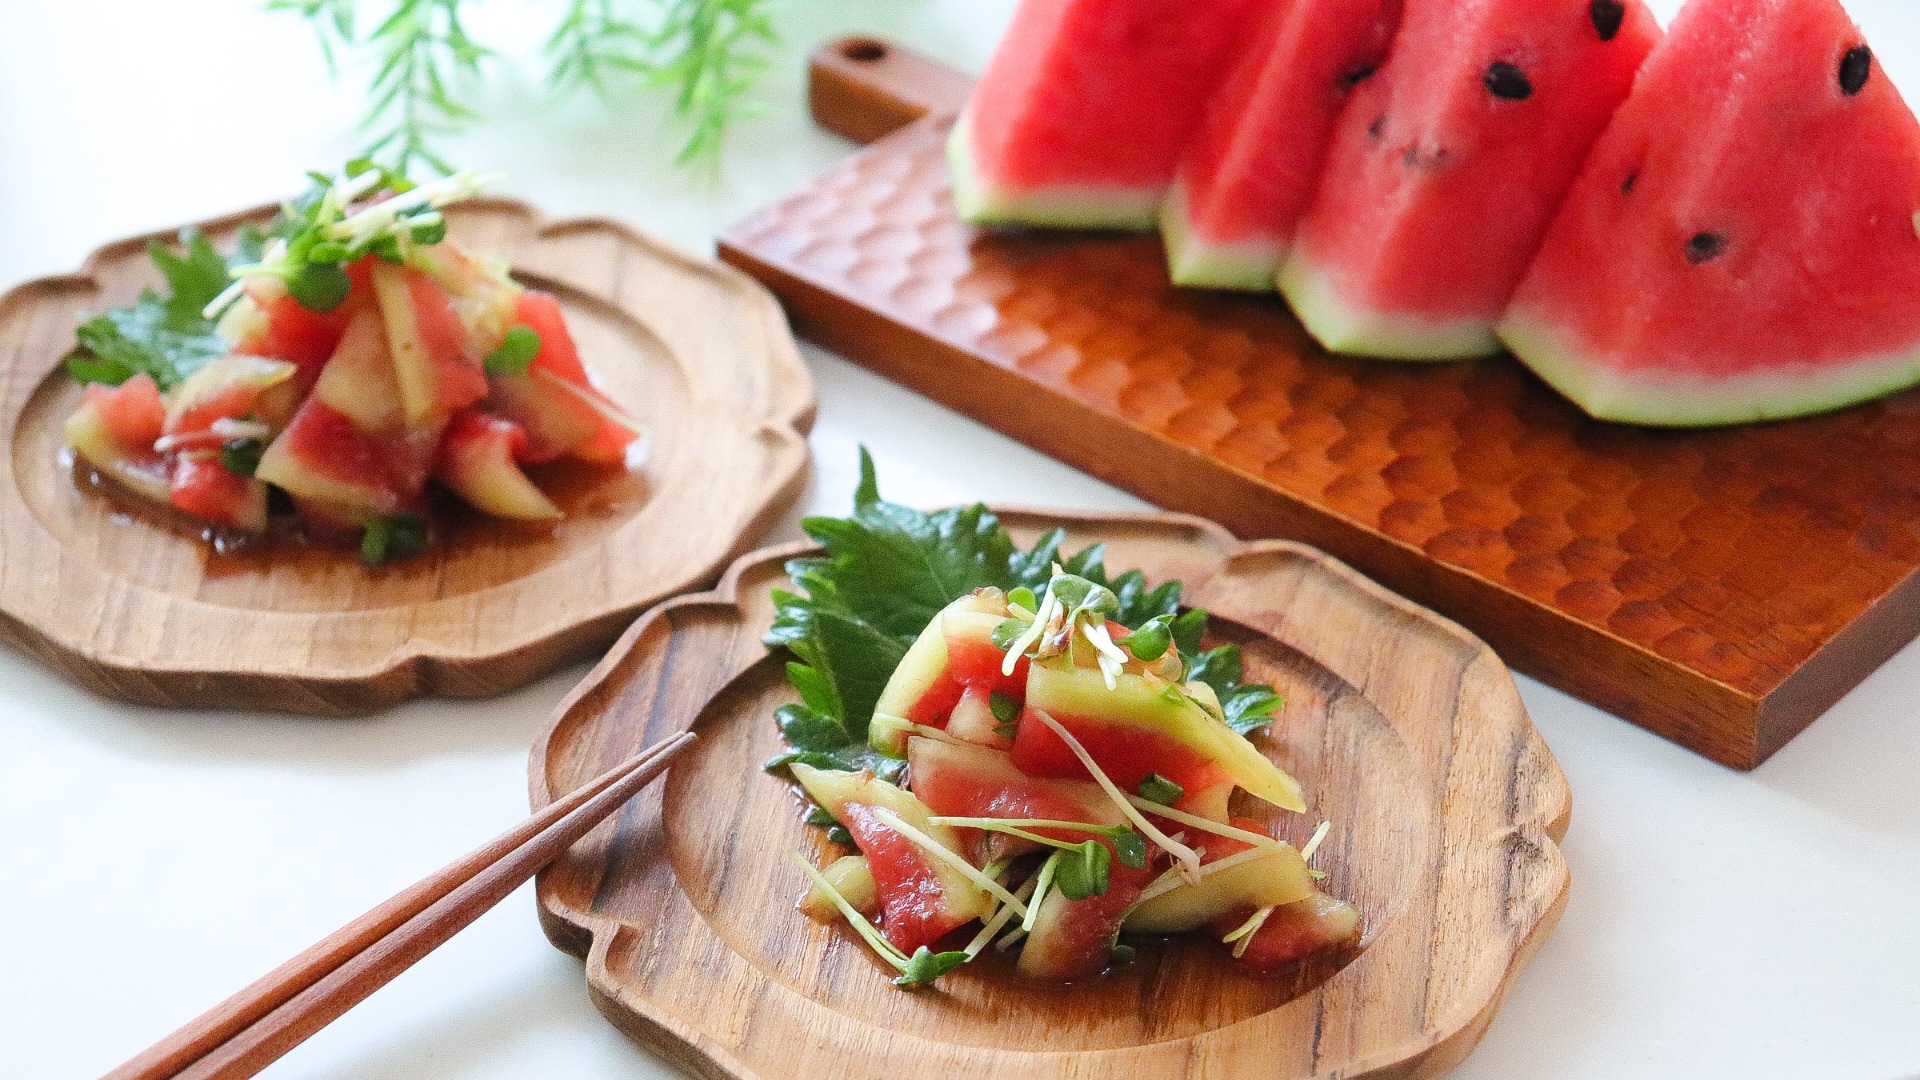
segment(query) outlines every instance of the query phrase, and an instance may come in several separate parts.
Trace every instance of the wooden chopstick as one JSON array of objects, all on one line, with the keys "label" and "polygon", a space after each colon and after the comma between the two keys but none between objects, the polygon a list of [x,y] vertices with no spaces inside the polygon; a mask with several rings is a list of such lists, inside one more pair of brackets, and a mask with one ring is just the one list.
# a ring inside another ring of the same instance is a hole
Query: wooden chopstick
[{"label": "wooden chopstick", "polygon": [[664,771],[671,758],[694,737],[684,732],[653,746],[546,807],[517,826],[361,916],[106,1075],[102,1080],[229,1080],[253,1075],[354,1006],[498,903]]}]

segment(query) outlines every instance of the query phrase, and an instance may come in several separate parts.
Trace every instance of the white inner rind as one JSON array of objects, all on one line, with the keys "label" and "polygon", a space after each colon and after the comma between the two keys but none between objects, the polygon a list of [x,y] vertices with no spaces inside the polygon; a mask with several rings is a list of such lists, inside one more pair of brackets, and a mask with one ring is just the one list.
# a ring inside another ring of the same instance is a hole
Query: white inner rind
[{"label": "white inner rind", "polygon": [[1281,269],[1277,285],[1308,332],[1332,353],[1402,360],[1439,361],[1474,358],[1498,354],[1502,349],[1489,323],[1479,320],[1437,321],[1417,316],[1356,308],[1347,302],[1301,248],[1295,248]]},{"label": "white inner rind", "polygon": [[1672,366],[1688,362],[1677,356],[1661,369],[1626,370],[1598,357],[1598,350],[1575,348],[1571,336],[1524,312],[1512,312],[1496,327],[1501,340],[1537,375],[1597,419],[1654,426],[1691,427],[1735,424],[1789,418],[1834,410],[1885,395],[1920,382],[1920,343],[1905,351],[1839,363],[1779,363],[1760,371],[1732,374],[1677,371]]},{"label": "white inner rind", "polygon": [[959,217],[970,224],[989,226],[1014,225],[1060,228],[1108,229],[1146,232],[1156,227],[1164,189],[1158,185],[1148,188],[1061,185],[1025,190],[992,186],[979,172],[970,143],[971,113],[963,111],[953,128],[947,146],[955,206]]},{"label": "white inner rind", "polygon": [[1172,283],[1182,286],[1272,293],[1276,287],[1276,277],[1286,254],[1285,246],[1274,240],[1255,240],[1225,243],[1204,239],[1192,229],[1185,186],[1177,179],[1161,207],[1159,223]]}]

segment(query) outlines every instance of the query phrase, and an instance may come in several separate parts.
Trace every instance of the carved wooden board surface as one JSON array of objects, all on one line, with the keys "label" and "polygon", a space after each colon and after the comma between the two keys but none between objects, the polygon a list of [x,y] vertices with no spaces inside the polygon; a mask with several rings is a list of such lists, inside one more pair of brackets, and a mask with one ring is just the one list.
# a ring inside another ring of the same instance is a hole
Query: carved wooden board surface
[{"label": "carved wooden board surface", "polygon": [[833,130],[878,141],[793,197],[738,224],[722,240],[722,257],[763,279],[785,302],[799,331],[982,422],[1164,506],[1204,514],[1243,536],[1281,536],[1313,543],[1475,630],[1517,667],[1726,764],[1748,769],[1764,760],[1920,630],[1920,391],[1818,418],[1710,431],[1656,431],[1590,421],[1509,358],[1423,366],[1332,357],[1317,348],[1278,299],[1171,289],[1156,238],[1079,234],[983,234],[959,224],[952,211],[942,144],[966,80],[886,43],[863,40],[824,48],[815,59],[815,115]]},{"label": "carved wooden board surface", "polygon": [[[556,292],[596,381],[649,428],[644,461],[628,470],[556,469],[541,476],[568,515],[559,526],[530,532],[454,509],[441,544],[424,557],[371,571],[352,552],[277,542],[230,554],[216,553],[191,520],[92,481],[63,448],[62,427],[81,390],[59,367],[85,314],[125,302],[157,281],[145,253],[149,236],[116,243],[97,252],[77,275],[30,282],[0,298],[0,459],[0,633],[90,690],[153,704],[360,713],[422,692],[475,697],[510,689],[607,644],[648,603],[712,581],[796,494],[808,460],[803,435],[813,412],[813,388],[777,306],[758,284],[726,267],[693,258],[610,221],[546,221],[524,204],[481,199],[449,210],[451,234],[474,250],[506,258],[524,282]],[[217,245],[273,212],[264,208],[201,225]]]},{"label": "carved wooden board surface", "polygon": [[1366,917],[1364,947],[1341,967],[1275,980],[1242,973],[1215,941],[1143,946],[1136,964],[1101,981],[1064,988],[1018,982],[1007,964],[967,965],[927,992],[902,992],[852,934],[811,922],[792,907],[806,880],[786,857],[795,848],[820,858],[821,830],[804,826],[790,784],[759,767],[781,745],[771,715],[794,696],[759,640],[773,618],[768,589],[789,586],[781,565],[804,544],[743,557],[714,593],[673,599],[639,621],[559,709],[532,751],[531,799],[538,808],[649,743],[690,725],[700,736],[666,778],[541,876],[541,920],[555,944],[584,958],[594,1000],[619,1027],[698,1076],[755,1080],[1197,1077],[1430,1077],[1451,1069],[1475,1046],[1511,982],[1559,918],[1569,881],[1557,844],[1571,805],[1564,777],[1527,717],[1506,667],[1475,637],[1307,547],[1275,540],[1241,544],[1212,524],[1181,516],[1091,517],[1012,511],[1002,516],[1023,544],[1055,524],[1070,530],[1070,546],[1106,541],[1109,565],[1185,582],[1189,600],[1215,611],[1218,633],[1243,645],[1249,677],[1274,683],[1288,699],[1272,731],[1255,742],[1303,781],[1310,808],[1282,826],[1298,842],[1324,817],[1334,826],[1314,862],[1329,871],[1328,890],[1354,900]]}]

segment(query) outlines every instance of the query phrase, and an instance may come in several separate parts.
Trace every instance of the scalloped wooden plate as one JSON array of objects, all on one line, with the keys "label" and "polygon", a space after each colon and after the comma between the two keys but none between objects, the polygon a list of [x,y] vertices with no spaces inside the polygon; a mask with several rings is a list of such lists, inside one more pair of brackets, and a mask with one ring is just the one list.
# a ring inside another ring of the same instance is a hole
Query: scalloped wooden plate
[{"label": "scalloped wooden plate", "polygon": [[893,1076],[924,1080],[1063,1077],[1428,1077],[1450,1070],[1475,1046],[1514,977],[1558,920],[1569,881],[1558,847],[1571,807],[1564,776],[1525,713],[1507,669],[1479,639],[1308,547],[1276,540],[1241,544],[1217,526],[1184,515],[1105,517],[1008,511],[1001,516],[1023,542],[1058,524],[1079,544],[1107,541],[1110,565],[1186,582],[1188,599],[1217,613],[1216,636],[1242,643],[1250,676],[1276,684],[1288,701],[1271,733],[1255,740],[1303,780],[1311,807],[1283,823],[1297,842],[1324,816],[1335,825],[1315,862],[1330,871],[1329,890],[1356,901],[1367,918],[1362,947],[1321,967],[1267,980],[1241,972],[1216,942],[1192,940],[1141,949],[1137,964],[1106,979],[1066,988],[1019,983],[1004,963],[964,967],[929,992],[903,993],[852,934],[813,923],[791,908],[804,880],[784,855],[792,847],[819,855],[820,831],[802,826],[790,785],[760,770],[779,744],[770,714],[793,696],[759,639],[773,617],[768,589],[788,584],[782,564],[806,546],[766,549],[737,561],[714,593],[673,599],[640,620],[558,710],[531,754],[532,803],[540,807],[650,742],[689,725],[701,735],[660,785],[586,839],[539,879],[539,915],[551,940],[586,960],[590,993],[614,1024],[697,1075],[745,1080]]},{"label": "scalloped wooden plate", "polygon": [[[803,434],[815,409],[811,382],[776,303],[747,277],[605,220],[547,221],[526,204],[478,199],[449,213],[451,235],[471,248],[510,260],[519,278],[559,295],[583,354],[602,388],[649,427],[644,461],[625,471],[559,467],[543,477],[568,515],[559,526],[531,532],[455,512],[446,523],[443,543],[423,558],[377,570],[362,567],[353,552],[272,543],[235,554],[218,554],[186,518],[140,504],[73,466],[60,432],[80,390],[59,368],[80,319],[102,307],[124,304],[157,280],[144,253],[150,236],[104,246],[77,275],[30,281],[0,302],[0,558],[0,634],[92,691],[141,702],[179,706],[278,708],[319,713],[363,713],[421,693],[477,697],[508,690],[607,644],[637,612],[665,596],[710,582],[797,493],[808,460]],[[217,244],[274,212],[263,207],[199,225]]]}]

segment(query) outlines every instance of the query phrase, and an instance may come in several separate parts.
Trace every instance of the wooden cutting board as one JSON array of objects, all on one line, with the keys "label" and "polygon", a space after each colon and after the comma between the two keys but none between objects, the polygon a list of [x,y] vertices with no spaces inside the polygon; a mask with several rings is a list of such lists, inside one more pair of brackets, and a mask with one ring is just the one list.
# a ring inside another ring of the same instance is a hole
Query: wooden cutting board
[{"label": "wooden cutting board", "polygon": [[[0,297],[0,518],[0,636],[95,692],[156,705],[359,713],[422,693],[473,697],[505,691],[605,647],[647,604],[712,582],[797,494],[808,464],[804,436],[815,406],[811,382],[777,306],[762,287],[730,268],[696,258],[609,220],[550,221],[522,202],[483,198],[449,209],[450,234],[471,249],[507,259],[525,283],[555,292],[599,386],[648,427],[644,459],[626,470],[584,469],[557,462],[538,476],[568,516],[556,526],[528,530],[447,505],[439,542],[421,557],[370,571],[351,550],[305,546],[285,536],[243,552],[217,552],[194,520],[138,499],[74,466],[61,433],[82,389],[60,368],[81,319],[158,283],[146,247],[173,234],[134,238],[101,248],[76,275],[29,282]],[[276,208],[263,207],[198,225],[219,246],[244,225],[265,225]]]},{"label": "wooden cutting board", "polygon": [[1824,417],[1719,430],[1661,431],[1592,422],[1510,359],[1417,366],[1333,357],[1318,349],[1278,299],[1171,289],[1156,238],[1065,233],[983,234],[954,219],[942,145],[968,79],[888,43],[866,39],[834,43],[815,54],[812,102],[824,125],[873,144],[794,196],[739,223],[722,238],[721,257],[757,276],[782,298],[799,331],[949,406],[1160,505],[1204,514],[1243,536],[1281,536],[1308,541],[1476,631],[1518,668],[1725,764],[1748,769],[1764,760],[1920,631],[1920,394],[1910,393]]},{"label": "wooden cutting board", "polygon": [[1142,943],[1138,962],[1108,977],[1064,988],[1019,980],[1002,957],[964,966],[927,991],[905,993],[851,932],[811,922],[792,907],[806,882],[788,852],[822,860],[823,832],[804,825],[792,784],[760,768],[781,746],[772,714],[796,697],[760,640],[774,616],[769,589],[792,588],[783,566],[804,544],[744,556],[713,593],[677,598],[643,616],[560,707],[532,749],[531,801],[541,807],[651,742],[688,727],[699,735],[660,784],[573,848],[538,880],[540,918],[554,944],[583,957],[594,1001],[616,1025],[694,1075],[731,1080],[1088,1080],[1265,1078],[1269,1080],[1409,1080],[1445,1073],[1477,1044],[1513,980],[1558,920],[1569,884],[1559,846],[1571,807],[1565,778],[1528,718],[1502,662],[1475,637],[1306,546],[1280,541],[1237,542],[1216,525],[1177,515],[1095,516],[1006,511],[1001,518],[1023,545],[1051,526],[1067,529],[1070,549],[1104,541],[1109,565],[1185,582],[1187,597],[1217,613],[1215,633],[1241,644],[1249,679],[1272,683],[1287,699],[1272,728],[1253,741],[1302,780],[1308,813],[1279,816],[1282,833],[1299,843],[1325,818],[1334,824],[1316,858],[1331,892],[1355,901],[1365,915],[1362,949],[1281,976],[1256,977],[1235,966],[1220,943],[1196,936],[1168,944]]}]

